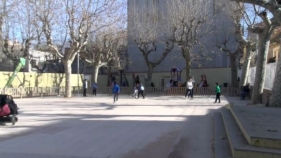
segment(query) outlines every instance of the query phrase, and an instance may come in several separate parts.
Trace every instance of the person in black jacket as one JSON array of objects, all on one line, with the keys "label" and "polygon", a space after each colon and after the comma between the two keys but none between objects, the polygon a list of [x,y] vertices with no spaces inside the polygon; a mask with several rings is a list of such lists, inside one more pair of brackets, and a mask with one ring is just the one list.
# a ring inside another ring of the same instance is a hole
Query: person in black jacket
[{"label": "person in black jacket", "polygon": [[144,99],[145,99],[144,94],[144,85],[143,87],[142,83],[139,83],[137,87],[138,91],[138,99],[140,94],[141,94],[143,98]]},{"label": "person in black jacket", "polygon": [[248,83],[247,85],[243,87],[241,94],[241,99],[243,99],[244,100],[247,94],[248,95],[250,92],[250,84]]},{"label": "person in black jacket", "polygon": [[87,94],[88,83],[87,79],[84,79],[83,84],[83,96],[86,97],[87,96],[86,92]]}]

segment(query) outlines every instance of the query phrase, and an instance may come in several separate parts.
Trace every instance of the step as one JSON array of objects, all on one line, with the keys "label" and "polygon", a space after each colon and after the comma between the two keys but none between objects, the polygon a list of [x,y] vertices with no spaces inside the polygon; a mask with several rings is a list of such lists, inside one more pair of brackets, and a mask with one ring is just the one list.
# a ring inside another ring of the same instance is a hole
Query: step
[{"label": "step", "polygon": [[220,112],[216,112],[215,114],[214,112],[214,140],[215,154],[215,158],[231,158],[232,156],[232,155],[229,142],[227,136],[225,129],[225,127],[223,121],[222,115]]},{"label": "step", "polygon": [[230,109],[233,116],[249,144],[253,146],[271,148],[281,149],[281,124],[280,126],[281,118],[281,109],[279,108],[270,108],[260,107],[246,106],[248,107],[242,106],[230,106],[229,110]]},{"label": "step", "polygon": [[233,157],[238,158],[281,158],[281,150],[277,149],[262,148],[260,147],[250,146],[246,140],[244,136],[230,111],[229,109],[223,108],[221,112],[222,112],[223,119],[226,130],[230,144],[230,145],[232,152]]}]

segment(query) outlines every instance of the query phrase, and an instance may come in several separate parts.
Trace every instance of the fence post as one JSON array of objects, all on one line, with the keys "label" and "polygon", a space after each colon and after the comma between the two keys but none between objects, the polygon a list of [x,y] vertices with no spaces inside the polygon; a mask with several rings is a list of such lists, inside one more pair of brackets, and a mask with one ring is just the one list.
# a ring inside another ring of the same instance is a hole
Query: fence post
[{"label": "fence post", "polygon": [[20,87],[20,97],[22,100],[22,87]]}]

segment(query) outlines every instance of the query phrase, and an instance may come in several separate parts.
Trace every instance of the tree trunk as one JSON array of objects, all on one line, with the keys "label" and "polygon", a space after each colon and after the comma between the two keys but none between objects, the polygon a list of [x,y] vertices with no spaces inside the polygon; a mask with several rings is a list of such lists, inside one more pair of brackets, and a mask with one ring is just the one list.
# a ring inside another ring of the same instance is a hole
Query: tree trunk
[{"label": "tree trunk", "polygon": [[190,54],[190,50],[188,48],[184,48],[182,49],[183,53],[182,51],[183,55],[184,59],[185,57],[186,65],[186,80],[188,80],[189,79],[191,75],[190,76],[191,68],[191,64],[190,57],[191,59]]},{"label": "tree trunk", "polygon": [[270,99],[270,103],[269,106],[272,107],[279,107],[280,109],[281,105],[281,96],[280,98],[281,94],[281,38],[280,41],[280,51],[278,55],[278,59],[276,68],[275,77],[272,90],[272,95]]},{"label": "tree trunk", "polygon": [[261,104],[262,102],[262,95],[264,86],[265,78],[265,67],[267,62],[268,50],[269,52],[270,38],[271,34],[269,32],[266,36],[263,32],[262,34],[259,34],[259,46],[257,62],[256,67],[255,81],[254,82],[252,96],[251,100],[251,104]]},{"label": "tree trunk", "polygon": [[147,84],[149,84],[145,86],[147,86],[151,84],[153,71],[154,67],[152,66],[148,66],[147,79]]},{"label": "tree trunk", "polygon": [[232,76],[231,82],[231,86],[234,87],[238,87],[238,83],[237,78],[238,80],[237,70],[236,55],[235,53],[229,53],[231,68],[231,78]]},{"label": "tree trunk", "polygon": [[2,45],[3,41],[3,37],[2,39],[3,35],[3,28],[2,30],[3,26],[3,17],[4,19],[3,14],[0,18],[0,42]]},{"label": "tree trunk", "polygon": [[64,66],[65,70],[65,93],[64,97],[69,98],[72,96],[71,90],[72,91],[71,83],[71,79],[72,67],[71,68],[72,62],[69,60],[65,60],[67,61],[63,61]]},{"label": "tree trunk", "polygon": [[94,83],[97,83],[98,81],[98,74],[100,66],[96,65],[94,65],[93,68],[94,68],[93,77],[92,79]]},{"label": "tree trunk", "polygon": [[111,67],[108,67],[107,70],[107,84],[109,88],[111,85]]},{"label": "tree trunk", "polygon": [[239,87],[245,86],[247,84],[247,80],[249,72],[250,64],[252,58],[251,51],[251,45],[249,44],[247,44],[246,48],[246,52],[243,64],[242,70],[240,83]]},{"label": "tree trunk", "polygon": [[120,86],[123,86],[123,70],[120,70]]}]

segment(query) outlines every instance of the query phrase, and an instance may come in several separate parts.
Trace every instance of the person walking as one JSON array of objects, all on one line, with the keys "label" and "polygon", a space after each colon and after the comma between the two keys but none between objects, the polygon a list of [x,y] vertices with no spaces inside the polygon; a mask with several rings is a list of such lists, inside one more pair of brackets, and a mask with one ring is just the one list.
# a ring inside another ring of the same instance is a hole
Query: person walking
[{"label": "person walking", "polygon": [[138,99],[141,93],[142,96],[144,100],[145,99],[144,94],[144,87],[142,83],[139,83],[138,86],[137,90],[138,88]]},{"label": "person walking", "polygon": [[138,92],[138,83],[134,88],[134,92],[132,96],[132,97],[137,98]]},{"label": "person walking", "polygon": [[191,79],[193,86],[191,90],[191,98],[193,98],[194,93],[195,81],[193,76],[192,75]]},{"label": "person walking", "polygon": [[86,97],[87,95],[86,94],[88,86],[88,84],[87,79],[84,79],[83,84],[83,96]]},{"label": "person walking", "polygon": [[92,85],[93,95],[96,96],[97,89],[97,85],[94,81]]},{"label": "person walking", "polygon": [[114,99],[113,103],[116,103],[114,102],[118,101],[118,95],[120,92],[120,87],[115,81],[114,84],[112,91],[114,96],[113,97],[113,101]]},{"label": "person walking", "polygon": [[220,85],[219,87],[218,83],[216,83],[216,87],[215,90],[216,94],[216,98],[214,103],[216,103],[218,101],[219,104],[220,102],[220,98],[221,92]]},{"label": "person walking", "polygon": [[192,91],[193,87],[193,83],[191,78],[187,81],[186,86],[186,90],[185,99],[188,95],[188,99],[189,97],[193,98]]}]

